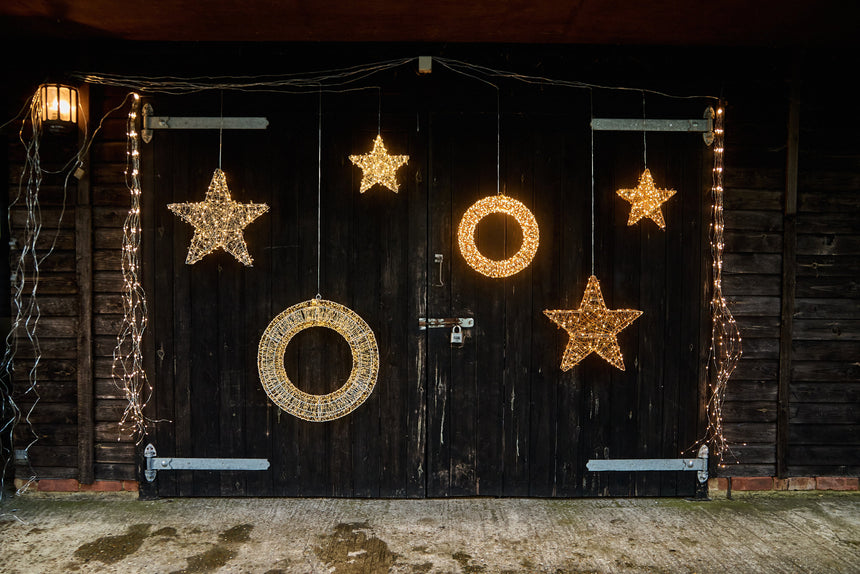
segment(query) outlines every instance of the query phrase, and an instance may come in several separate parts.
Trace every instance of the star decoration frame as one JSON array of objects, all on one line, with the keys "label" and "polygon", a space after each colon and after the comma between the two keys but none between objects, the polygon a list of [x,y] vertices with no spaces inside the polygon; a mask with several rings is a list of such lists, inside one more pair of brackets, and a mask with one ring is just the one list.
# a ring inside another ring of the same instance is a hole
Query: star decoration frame
[{"label": "star decoration frame", "polygon": [[658,189],[648,168],[645,168],[639,179],[637,187],[632,189],[619,189],[616,193],[631,204],[631,210],[628,221],[628,226],[632,226],[640,220],[647,217],[656,223],[661,229],[665,229],[666,225],[662,212],[661,205],[677,193],[675,189]]},{"label": "star decoration frame", "polygon": [[606,307],[597,277],[590,275],[579,309],[573,310],[544,310],[544,314],[568,333],[570,337],[561,362],[561,371],[567,371],[580,362],[591,353],[595,353],[620,370],[625,371],[622,354],[617,339],[617,334],[636,320],[643,312],[638,310],[626,309],[611,310]]},{"label": "star decoration frame", "polygon": [[[539,244],[539,227],[534,216],[526,206],[518,200],[499,194],[481,199],[471,206],[462,217],[458,229],[458,242],[461,254],[470,266],[483,275],[494,278],[502,278],[511,276],[519,272],[529,265],[537,251]],[[478,224],[482,219],[492,213],[501,213],[513,217],[521,227],[523,238],[520,250],[508,259],[498,261],[490,259],[481,254],[475,243],[475,231]]]},{"label": "star decoration frame", "polygon": [[408,162],[409,155],[389,155],[380,134],[374,140],[373,150],[365,155],[349,155],[350,161],[363,170],[363,174],[359,192],[363,193],[378,183],[396,193],[400,190],[396,177],[397,170]]},{"label": "star decoration frame", "polygon": [[186,260],[186,264],[192,265],[217,249],[222,248],[246,266],[252,266],[253,262],[243,235],[244,228],[258,217],[267,212],[269,208],[267,204],[241,204],[231,199],[224,172],[218,167],[213,175],[203,202],[169,204],[167,208],[195,228]]},{"label": "star decoration frame", "polygon": [[[258,371],[263,388],[273,403],[283,410],[301,419],[313,422],[324,422],[342,417],[353,411],[367,399],[375,387],[379,366],[379,353],[374,333],[360,316],[348,308],[332,301],[321,299],[312,299],[292,306],[282,312],[271,321],[261,337],[258,349]],[[300,390],[291,382],[285,371],[284,357],[288,344],[296,334],[305,329],[317,326],[328,327],[345,338],[350,347],[353,365],[349,378],[343,386],[329,394],[315,395]]]}]

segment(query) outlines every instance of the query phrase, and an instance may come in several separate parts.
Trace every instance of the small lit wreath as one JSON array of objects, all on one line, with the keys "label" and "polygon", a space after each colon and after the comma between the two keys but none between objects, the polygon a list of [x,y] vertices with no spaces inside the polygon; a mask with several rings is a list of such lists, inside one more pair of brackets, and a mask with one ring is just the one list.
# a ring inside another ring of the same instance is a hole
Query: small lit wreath
[{"label": "small lit wreath", "polygon": [[[362,318],[350,309],[337,303],[321,299],[311,299],[288,308],[273,319],[262,335],[258,351],[258,369],[262,385],[269,398],[281,409],[302,419],[317,422],[332,420],[347,415],[364,402],[371,393],[376,383],[379,365],[379,355],[376,340],[372,330]],[[343,386],[331,393],[323,395],[314,395],[300,390],[289,380],[284,367],[285,351],[292,338],[302,330],[317,326],[328,327],[345,338],[350,347],[353,363],[349,378]]]},{"label": "small lit wreath", "polygon": [[[458,230],[458,240],[461,253],[468,264],[481,274],[496,278],[508,277],[517,273],[529,265],[537,250],[539,243],[539,229],[534,215],[520,202],[504,195],[494,195],[479,200],[468,209],[461,220]],[[523,238],[520,250],[510,258],[499,261],[490,259],[482,255],[475,244],[475,230],[478,223],[490,213],[501,213],[512,216],[522,228]]]}]

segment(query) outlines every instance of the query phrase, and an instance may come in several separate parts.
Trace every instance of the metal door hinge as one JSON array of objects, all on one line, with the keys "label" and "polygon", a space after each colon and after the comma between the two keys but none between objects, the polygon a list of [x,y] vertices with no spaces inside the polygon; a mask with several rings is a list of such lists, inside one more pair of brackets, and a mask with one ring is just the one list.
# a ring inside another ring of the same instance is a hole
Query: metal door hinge
[{"label": "metal door hinge", "polygon": [[267,470],[270,466],[268,459],[218,458],[190,458],[158,457],[154,445],[148,444],[143,452],[146,460],[146,469],[143,474],[148,482],[154,482],[158,471],[177,470],[216,470],[220,471],[237,470],[247,471],[260,470]]},{"label": "metal door hinge", "polygon": [[592,459],[587,462],[586,467],[589,471],[696,471],[699,483],[706,483],[708,479],[708,457],[709,453],[707,445],[702,445],[699,449],[696,458],[676,459]]},{"label": "metal door hinge", "polygon": [[269,123],[267,117],[188,117],[154,116],[154,110],[148,102],[143,109],[143,118],[141,136],[145,143],[151,143],[153,130],[160,129],[193,129],[256,130],[267,129]]},{"label": "metal door hinge", "polygon": [[687,132],[701,132],[706,145],[710,146],[713,141],[713,123],[714,114],[712,108],[706,108],[703,119],[646,119],[624,118],[593,118],[591,124],[592,129],[596,131],[638,131]]}]

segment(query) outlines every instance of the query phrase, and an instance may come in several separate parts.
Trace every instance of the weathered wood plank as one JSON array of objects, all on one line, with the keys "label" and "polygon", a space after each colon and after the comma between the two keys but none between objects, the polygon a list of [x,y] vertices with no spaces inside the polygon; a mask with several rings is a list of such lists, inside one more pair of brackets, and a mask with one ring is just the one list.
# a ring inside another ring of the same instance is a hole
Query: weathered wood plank
[{"label": "weathered wood plank", "polygon": [[137,480],[136,472],[137,464],[105,463],[94,463],[94,474],[101,480]]},{"label": "weathered wood plank", "polygon": [[[443,273],[451,266],[450,257],[440,265],[431,265],[428,223],[429,202],[428,195],[434,172],[430,157],[427,130],[429,119],[427,95],[421,96],[421,111],[416,117],[419,133],[423,124],[424,130],[421,136],[413,139],[410,160],[415,167],[413,192],[408,196],[407,229],[408,254],[406,264],[408,321],[418,317],[428,317],[429,291],[439,282],[444,283],[444,277],[435,275]],[[427,494],[426,481],[427,461],[426,457],[428,418],[428,373],[427,368],[428,346],[428,331],[419,331],[414,324],[407,326],[407,396],[406,481],[407,496],[411,498],[423,498]]]},{"label": "weathered wood plank", "polygon": [[726,394],[726,400],[751,401],[757,401],[777,400],[777,383],[775,380],[755,381],[748,381],[731,379],[728,384]]},{"label": "weathered wood plank", "polygon": [[740,231],[776,232],[782,230],[783,225],[781,213],[777,211],[768,211],[737,210],[735,211],[725,211],[725,230]]},{"label": "weathered wood plank", "polygon": [[860,343],[853,341],[831,340],[825,341],[794,341],[792,345],[794,360],[803,361],[849,361],[856,360],[860,355]]},{"label": "weathered wood plank", "polygon": [[756,477],[761,476],[765,476],[769,477],[775,475],[775,464],[739,464],[732,458],[731,454],[727,454],[724,459],[722,467],[721,465],[715,474],[721,477],[742,477],[751,476]]},{"label": "weathered wood plank", "polygon": [[817,213],[808,213],[801,210],[798,214],[797,221],[798,229],[802,229],[806,234],[856,234],[857,230],[857,225],[856,214],[852,212],[843,212],[829,213],[825,215]]},{"label": "weathered wood plank", "polygon": [[112,443],[97,443],[95,446],[95,463],[118,463],[133,464],[135,456],[135,445],[132,443],[123,443],[116,442]]},{"label": "weathered wood plank", "polygon": [[[778,338],[779,334],[779,318],[775,316],[737,316],[736,318],[741,335],[745,340],[748,338]],[[735,310],[730,305],[730,309]]]},{"label": "weathered wood plank", "polygon": [[860,381],[860,364],[856,360],[849,362],[821,361],[795,361],[792,365],[791,377],[793,381]]},{"label": "weathered wood plank", "polygon": [[802,276],[797,279],[796,293],[797,297],[810,298],[828,298],[839,297],[843,298],[848,297],[855,299],[860,298],[860,281],[855,277],[824,277]]},{"label": "weathered wood plank", "polygon": [[791,415],[790,419],[792,424],[820,424],[823,420],[830,424],[836,424],[855,425],[860,424],[860,409],[855,408],[851,408],[842,403],[799,403],[791,405]]},{"label": "weathered wood plank", "polygon": [[860,317],[860,307],[854,299],[829,298],[797,298],[796,302],[795,317],[798,319],[852,319]]},{"label": "weathered wood plank", "polygon": [[732,445],[746,443],[760,443],[775,444],[776,438],[776,424],[772,422],[753,422],[749,423],[741,422],[734,422],[732,423],[727,423],[724,428],[724,435],[727,441]]},{"label": "weathered wood plank", "polygon": [[724,268],[727,273],[738,274],[778,274],[782,267],[782,255],[778,254],[755,253],[747,254],[728,253],[724,257]]},{"label": "weathered wood plank", "polygon": [[727,293],[728,305],[734,315],[738,317],[748,316],[765,317],[778,317],[780,310],[780,297],[752,296],[733,296]]},{"label": "weathered wood plank", "polygon": [[845,444],[843,445],[830,445],[826,446],[822,445],[792,445],[789,447],[788,460],[790,465],[817,465],[824,466],[828,465],[837,466],[845,465],[854,466],[860,465],[860,450],[855,445]]},{"label": "weathered wood plank", "polygon": [[[803,445],[832,445],[837,444],[860,446],[860,425],[844,424],[808,423],[806,424],[792,423],[789,429],[791,444],[796,446]],[[838,461],[832,461],[836,464],[842,464]]]},{"label": "weathered wood plank", "polygon": [[731,231],[725,233],[725,249],[726,253],[781,253],[782,249],[782,235],[778,233],[758,232]]},{"label": "weathered wood plank", "polygon": [[837,234],[833,233],[827,234],[815,234],[815,235],[804,233],[805,230],[801,229],[798,235],[798,255],[820,255],[831,256],[860,255],[860,235]]},{"label": "weathered wood plank", "polygon": [[107,250],[95,250],[91,253],[93,269],[99,271],[121,271],[121,249],[109,249]]},{"label": "weathered wood plank", "polygon": [[852,319],[826,319],[810,318],[808,319],[799,319],[794,322],[794,330],[793,335],[794,339],[799,341],[810,340],[860,341],[860,319],[856,320]]},{"label": "weathered wood plank", "polygon": [[857,408],[860,403],[860,383],[846,382],[792,382],[790,389],[791,400],[800,403],[845,403],[845,409]]},{"label": "weathered wood plank", "polygon": [[758,423],[775,423],[777,419],[777,404],[773,401],[726,401],[723,408],[724,420],[728,423],[740,422],[747,423],[757,422]]},{"label": "weathered wood plank", "polygon": [[93,271],[93,289],[94,293],[121,293],[123,289],[123,279],[121,271]]},{"label": "weathered wood plank", "polygon": [[786,172],[785,190],[783,210],[784,218],[783,246],[781,259],[782,283],[780,322],[778,396],[778,413],[776,451],[777,475],[781,478],[786,477],[788,461],[789,387],[792,359],[792,335],[796,296],[796,282],[799,263],[797,255],[797,227],[798,165],[800,120],[799,81],[796,70],[797,60],[795,55],[791,82],[787,131]]}]

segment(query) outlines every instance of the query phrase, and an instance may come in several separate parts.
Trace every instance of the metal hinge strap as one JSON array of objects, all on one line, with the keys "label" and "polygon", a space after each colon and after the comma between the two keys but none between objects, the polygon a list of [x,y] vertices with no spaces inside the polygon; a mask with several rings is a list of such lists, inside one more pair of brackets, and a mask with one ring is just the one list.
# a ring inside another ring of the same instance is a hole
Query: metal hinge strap
[{"label": "metal hinge strap", "polygon": [[266,470],[271,466],[267,459],[224,458],[194,458],[158,457],[154,445],[148,444],[144,451],[146,462],[145,478],[150,482],[154,481],[158,471],[179,470],[214,470],[219,471],[238,470],[243,471]]}]

